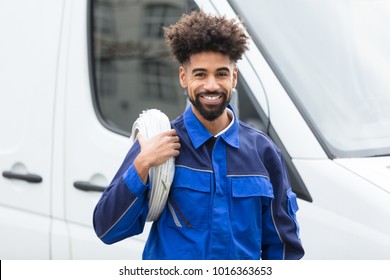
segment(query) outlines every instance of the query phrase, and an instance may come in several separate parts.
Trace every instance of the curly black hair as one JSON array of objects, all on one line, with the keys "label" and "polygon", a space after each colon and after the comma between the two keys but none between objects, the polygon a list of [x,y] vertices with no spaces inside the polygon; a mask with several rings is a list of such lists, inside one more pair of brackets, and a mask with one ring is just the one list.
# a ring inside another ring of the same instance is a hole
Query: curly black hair
[{"label": "curly black hair", "polygon": [[239,26],[238,22],[233,19],[230,20],[223,16],[220,17],[207,14],[203,11],[194,11],[189,14],[182,15],[178,22],[168,27],[164,27],[164,33],[167,44],[170,47],[172,55],[182,64],[188,62],[191,55],[204,51],[215,51],[229,56],[231,61],[236,62],[241,58],[243,53],[248,50],[247,43],[249,37],[245,34],[244,30]]}]

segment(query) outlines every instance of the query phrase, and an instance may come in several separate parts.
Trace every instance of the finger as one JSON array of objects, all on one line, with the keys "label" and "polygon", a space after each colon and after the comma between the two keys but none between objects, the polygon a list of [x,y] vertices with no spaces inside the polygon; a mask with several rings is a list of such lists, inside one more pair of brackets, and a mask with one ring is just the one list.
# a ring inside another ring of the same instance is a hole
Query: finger
[{"label": "finger", "polygon": [[173,148],[173,149],[178,150],[180,149],[181,145],[180,143],[174,143]]},{"label": "finger", "polygon": [[180,152],[179,150],[174,150],[173,155],[173,157],[175,157],[179,156]]},{"label": "finger", "polygon": [[164,132],[163,133],[164,136],[176,136],[177,134],[175,129],[172,129],[168,130]]},{"label": "finger", "polygon": [[178,136],[175,136],[171,137],[173,142],[176,143],[177,143],[181,140],[180,139]]}]

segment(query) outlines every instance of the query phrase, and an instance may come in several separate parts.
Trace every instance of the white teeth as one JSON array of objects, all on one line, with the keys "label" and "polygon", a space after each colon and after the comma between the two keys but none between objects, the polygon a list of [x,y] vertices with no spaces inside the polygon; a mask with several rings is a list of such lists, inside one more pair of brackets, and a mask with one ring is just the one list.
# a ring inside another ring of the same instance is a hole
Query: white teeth
[{"label": "white teeth", "polygon": [[218,96],[204,96],[205,99],[213,101],[214,100],[216,100],[220,97]]}]

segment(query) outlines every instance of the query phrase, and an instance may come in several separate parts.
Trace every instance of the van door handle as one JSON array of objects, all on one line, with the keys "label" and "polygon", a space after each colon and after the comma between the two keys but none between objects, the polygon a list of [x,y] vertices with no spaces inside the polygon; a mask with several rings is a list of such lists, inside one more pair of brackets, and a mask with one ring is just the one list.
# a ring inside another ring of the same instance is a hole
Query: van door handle
[{"label": "van door handle", "polygon": [[29,173],[27,174],[23,174],[15,173],[11,171],[3,171],[2,175],[6,178],[11,179],[23,180],[28,182],[31,183],[41,183],[42,181],[42,177],[38,175]]},{"label": "van door handle", "polygon": [[105,191],[106,187],[100,186],[101,185],[92,184],[88,182],[84,181],[77,181],[73,183],[74,187],[80,190],[84,191],[88,191],[103,192]]}]

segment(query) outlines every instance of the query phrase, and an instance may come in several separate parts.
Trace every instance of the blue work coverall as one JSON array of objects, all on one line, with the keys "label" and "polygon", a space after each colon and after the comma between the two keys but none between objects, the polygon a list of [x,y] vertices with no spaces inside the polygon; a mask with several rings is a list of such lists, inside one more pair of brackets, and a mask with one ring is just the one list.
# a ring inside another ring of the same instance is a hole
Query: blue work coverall
[{"label": "blue work coverall", "polygon": [[[167,203],[158,221],[154,221],[143,254],[143,259],[299,259],[305,254],[299,236],[299,227],[295,214],[298,208],[295,194],[292,190],[280,150],[274,144],[265,134],[234,118],[234,122],[229,129],[214,139],[214,144],[210,147],[209,142],[213,137],[196,117],[189,106],[184,113],[171,123],[180,138],[180,154],[175,160],[175,173]],[[104,243],[111,244],[132,236],[139,234],[143,231],[148,210],[149,181],[144,185],[134,167],[133,162],[140,150],[139,144],[135,141],[110,185],[103,194],[94,211],[93,222],[96,233]]]}]

